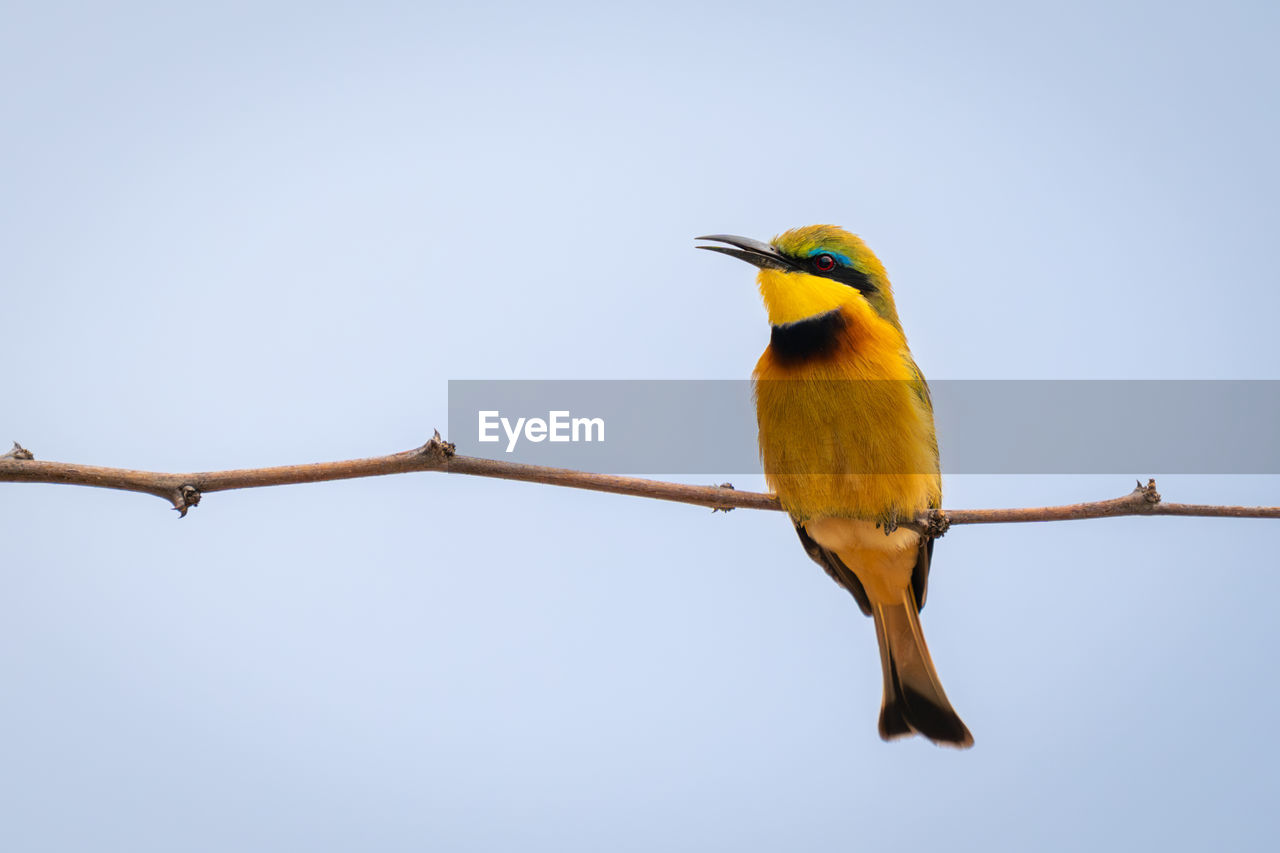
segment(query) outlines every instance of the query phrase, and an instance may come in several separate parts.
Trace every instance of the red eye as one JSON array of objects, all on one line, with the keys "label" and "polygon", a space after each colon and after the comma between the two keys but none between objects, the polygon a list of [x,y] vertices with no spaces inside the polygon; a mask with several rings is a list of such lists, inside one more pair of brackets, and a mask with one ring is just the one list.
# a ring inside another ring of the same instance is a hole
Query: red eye
[{"label": "red eye", "polygon": [[833,270],[836,265],[835,259],[830,254],[819,254],[814,257],[813,261],[815,266],[819,271],[826,272]]}]

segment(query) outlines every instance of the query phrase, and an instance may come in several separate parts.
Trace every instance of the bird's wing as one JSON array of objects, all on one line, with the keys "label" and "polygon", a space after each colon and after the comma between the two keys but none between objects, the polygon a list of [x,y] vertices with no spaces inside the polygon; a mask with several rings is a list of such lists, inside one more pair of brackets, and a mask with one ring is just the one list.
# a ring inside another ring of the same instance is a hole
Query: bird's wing
[{"label": "bird's wing", "polygon": [[922,535],[916,563],[912,572],[912,590],[916,603],[917,611],[922,610],[926,600],[928,580],[934,543],[934,538]]},{"label": "bird's wing", "polygon": [[[912,574],[912,586],[918,609],[922,609],[925,602],[934,541],[932,537],[922,537],[920,552]],[[928,412],[932,420],[933,408],[930,390],[927,381],[916,363],[908,355],[908,363],[913,377],[912,388]],[[936,459],[938,454],[936,431],[931,431],[933,453]],[[937,501],[932,501],[930,509],[940,508]]]},{"label": "bird's wing", "polygon": [[855,574],[846,566],[836,553],[825,548],[810,537],[801,522],[795,522],[795,529],[808,555],[825,570],[832,579],[851,594],[864,614],[868,616],[872,615],[871,604],[862,584]]},{"label": "bird's wing", "polygon": [[[923,405],[929,416],[932,426],[933,408],[930,390],[927,381],[917,365],[911,357],[906,355],[907,364],[912,376],[910,383],[912,390]],[[938,458],[938,451],[936,431],[931,428],[930,433],[934,458]],[[940,508],[935,503],[929,507],[935,509]]]}]

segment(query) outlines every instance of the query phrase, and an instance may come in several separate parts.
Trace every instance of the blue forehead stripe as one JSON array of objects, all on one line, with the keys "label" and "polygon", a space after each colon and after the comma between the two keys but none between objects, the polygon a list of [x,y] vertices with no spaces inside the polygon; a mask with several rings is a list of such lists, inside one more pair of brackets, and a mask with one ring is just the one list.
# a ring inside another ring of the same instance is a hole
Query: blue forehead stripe
[{"label": "blue forehead stripe", "polygon": [[835,259],[842,265],[846,267],[853,267],[850,258],[840,253],[825,249],[818,248],[809,252],[808,257],[812,258],[820,254],[825,254],[829,255]]}]

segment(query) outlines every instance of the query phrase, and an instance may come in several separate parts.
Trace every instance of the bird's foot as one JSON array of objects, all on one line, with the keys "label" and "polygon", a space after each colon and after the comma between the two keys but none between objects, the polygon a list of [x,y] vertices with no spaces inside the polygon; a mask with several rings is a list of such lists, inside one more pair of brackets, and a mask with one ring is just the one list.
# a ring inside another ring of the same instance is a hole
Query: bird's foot
[{"label": "bird's foot", "polygon": [[880,517],[876,524],[876,528],[882,528],[886,537],[895,532],[899,527],[899,516],[896,510]]}]

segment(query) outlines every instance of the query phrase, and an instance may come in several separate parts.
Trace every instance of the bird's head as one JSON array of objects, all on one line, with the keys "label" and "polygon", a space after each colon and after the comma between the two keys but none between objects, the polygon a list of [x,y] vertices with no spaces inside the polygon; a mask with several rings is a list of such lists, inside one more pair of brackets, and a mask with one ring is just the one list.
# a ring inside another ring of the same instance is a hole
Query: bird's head
[{"label": "bird's head", "polygon": [[812,225],[786,231],[767,244],[756,240],[730,235],[711,235],[697,239],[727,244],[723,246],[698,246],[741,259],[759,268],[758,282],[771,324],[776,326],[805,320],[842,307],[873,314],[897,327],[899,323],[888,278],[880,261],[859,237],[837,226]]}]

